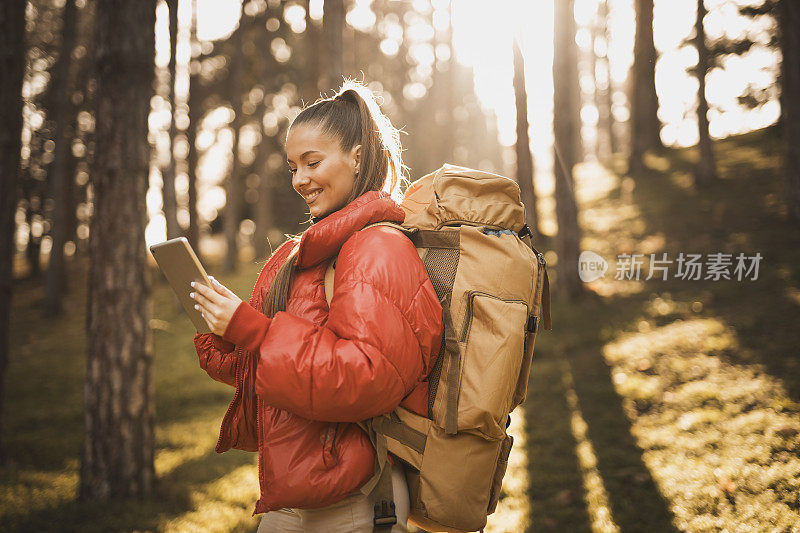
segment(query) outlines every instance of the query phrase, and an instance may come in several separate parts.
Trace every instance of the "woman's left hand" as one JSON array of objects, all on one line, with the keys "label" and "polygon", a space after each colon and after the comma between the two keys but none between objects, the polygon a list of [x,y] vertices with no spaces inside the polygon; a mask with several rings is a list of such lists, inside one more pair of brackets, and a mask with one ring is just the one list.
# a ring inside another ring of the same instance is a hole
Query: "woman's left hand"
[{"label": "woman's left hand", "polygon": [[212,280],[211,288],[200,282],[193,282],[191,287],[195,290],[189,295],[196,301],[195,308],[199,310],[213,333],[222,336],[226,330],[234,313],[242,301],[239,297],[226,287],[221,284],[211,276],[208,277]]}]

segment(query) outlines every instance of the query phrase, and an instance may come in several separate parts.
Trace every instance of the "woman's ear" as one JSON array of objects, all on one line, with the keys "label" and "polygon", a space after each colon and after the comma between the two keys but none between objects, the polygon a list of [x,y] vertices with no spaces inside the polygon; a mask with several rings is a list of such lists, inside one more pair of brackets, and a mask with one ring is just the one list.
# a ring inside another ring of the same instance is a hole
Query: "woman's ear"
[{"label": "woman's ear", "polygon": [[360,162],[361,144],[354,146],[352,150],[351,151],[351,156],[353,157],[354,163],[354,171],[358,171],[360,167]]}]

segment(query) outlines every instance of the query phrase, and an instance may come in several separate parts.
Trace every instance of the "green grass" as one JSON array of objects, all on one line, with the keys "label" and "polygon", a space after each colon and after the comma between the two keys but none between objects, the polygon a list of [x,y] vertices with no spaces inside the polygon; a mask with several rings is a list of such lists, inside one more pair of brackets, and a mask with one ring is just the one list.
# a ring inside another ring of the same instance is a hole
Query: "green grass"
[{"label": "green grass", "polygon": [[[153,329],[156,429],[156,470],[158,477],[155,496],[144,501],[90,505],[76,502],[80,448],[82,443],[85,359],[85,264],[71,264],[71,289],[65,301],[65,317],[50,321],[41,318],[42,289],[29,281],[18,283],[13,302],[11,358],[9,362],[2,438],[10,459],[0,472],[0,530],[15,531],[121,531],[144,530],[173,531],[213,530],[224,531],[253,531],[258,521],[251,515],[258,491],[255,454],[233,450],[221,455],[214,452],[220,423],[234,390],[210,379],[199,367],[193,341],[195,330],[181,309],[176,308],[171,289],[162,281],[160,273],[154,272],[151,321]],[[243,267],[230,278],[218,277],[241,297],[248,299],[260,265],[253,263]]]},{"label": "green grass", "polygon": [[[671,150],[647,156],[648,173],[633,180],[621,173],[622,160],[610,161],[608,170],[587,164],[576,177],[584,236],[581,248],[595,251],[613,263],[603,280],[592,283],[584,300],[572,303],[553,299],[553,332],[539,331],[527,402],[512,418],[515,444],[497,513],[491,516],[486,531],[795,531],[800,520],[800,327],[800,233],[784,220],[777,134],[770,128],[715,143],[722,181],[705,190],[694,189],[690,179],[695,150]],[[257,518],[250,516],[258,493],[255,454],[233,451],[220,455],[214,452],[220,422],[234,389],[213,381],[198,367],[190,321],[175,307],[170,288],[158,283],[153,292],[157,493],[151,500],[92,505],[75,502],[83,425],[83,383],[85,364],[85,264],[72,262],[67,314],[56,320],[41,319],[42,289],[29,282],[18,282],[13,301],[11,357],[8,370],[3,439],[11,460],[0,471],[0,531],[255,531]],[[764,256],[757,281],[614,280],[614,260],[619,253],[705,253],[759,251]],[[260,264],[250,264],[223,281],[243,298],[249,295]]]},{"label": "green grass", "polygon": [[[716,143],[721,181],[705,190],[695,190],[690,180],[694,150],[670,150],[648,157],[648,173],[635,179],[589,167],[576,179],[585,231],[582,249],[597,251],[612,264],[604,279],[591,285],[593,290],[581,302],[554,301],[554,331],[539,333],[530,387],[536,391],[527,404],[531,512],[528,521],[531,531],[719,531],[796,531],[800,520],[800,437],[800,365],[798,361],[800,302],[800,232],[785,221],[779,174],[779,147],[775,130],[762,130]],[[614,281],[615,255],[622,253],[667,253],[672,260],[680,253],[753,253],[758,250],[763,257],[757,281],[678,280]],[[577,412],[586,425],[583,433],[570,424]]]}]

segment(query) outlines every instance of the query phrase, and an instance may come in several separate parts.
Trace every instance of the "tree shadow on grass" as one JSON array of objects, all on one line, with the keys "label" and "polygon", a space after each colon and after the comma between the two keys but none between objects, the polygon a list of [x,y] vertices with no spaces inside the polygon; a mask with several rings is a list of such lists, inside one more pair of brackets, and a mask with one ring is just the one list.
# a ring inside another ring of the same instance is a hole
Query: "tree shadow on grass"
[{"label": "tree shadow on grass", "polygon": [[751,258],[757,251],[761,256],[757,279],[736,279],[731,268],[731,280],[671,280],[660,282],[659,289],[670,293],[675,301],[700,301],[704,315],[717,316],[736,330],[739,348],[720,355],[735,364],[763,364],[768,373],[782,381],[790,398],[800,403],[800,362],[797,357],[797,348],[800,344],[800,330],[797,325],[800,279],[800,233],[782,214],[783,183],[779,174],[780,153],[776,128],[768,128],[714,143],[721,180],[701,190],[685,184],[693,169],[693,150],[668,150],[664,156],[665,165],[659,169],[650,169],[633,191],[633,201],[642,208],[642,217],[650,233],[661,232],[670,237],[665,250],[674,261],[680,252],[710,254],[719,252],[732,254],[733,265],[739,252]]},{"label": "tree shadow on grass", "polygon": [[604,483],[612,516],[621,531],[677,532],[673,524],[669,505],[659,490],[642,458],[642,452],[631,433],[631,424],[623,409],[621,398],[614,389],[610,372],[601,352],[597,348],[567,354],[582,415],[587,424],[586,438],[592,445],[597,461],[597,470]]},{"label": "tree shadow on grass", "polygon": [[[601,507],[607,506],[610,519],[623,531],[676,532],[668,503],[661,494],[642,459],[642,452],[631,433],[631,423],[623,410],[621,398],[614,389],[609,368],[600,350],[604,330],[620,331],[640,314],[647,294],[636,294],[632,296],[602,299],[589,295],[576,305],[554,300],[555,338],[547,331],[537,338],[537,346],[525,408],[528,445],[531,510],[530,531],[591,531],[593,518]],[[587,494],[582,472],[593,465],[580,461],[576,452],[580,444],[585,455],[591,449],[594,454],[594,469],[602,481],[606,494],[599,495],[596,489]],[[585,432],[580,435],[571,422],[576,415],[586,422]],[[572,390],[577,399],[572,405],[567,398]]]},{"label": "tree shadow on grass", "polygon": [[[0,531],[18,532],[69,531],[83,532],[100,531],[156,531],[161,529],[163,522],[195,510],[192,495],[206,485],[225,476],[240,467],[253,464],[254,454],[235,450],[219,454],[212,450],[200,457],[186,461],[156,481],[154,495],[148,499],[101,502],[90,502],[66,501],[45,510],[36,510],[27,514],[23,508],[3,516]],[[244,504],[241,519],[227,524],[213,524],[218,527],[225,527],[231,531],[253,531],[257,524],[257,519],[251,516],[255,500]]]},{"label": "tree shadow on grass", "polygon": [[530,532],[549,531],[591,532],[591,522],[583,501],[584,490],[573,437],[570,428],[570,414],[562,384],[560,365],[556,354],[551,351],[535,354],[525,408],[529,484],[528,495],[530,502]]}]

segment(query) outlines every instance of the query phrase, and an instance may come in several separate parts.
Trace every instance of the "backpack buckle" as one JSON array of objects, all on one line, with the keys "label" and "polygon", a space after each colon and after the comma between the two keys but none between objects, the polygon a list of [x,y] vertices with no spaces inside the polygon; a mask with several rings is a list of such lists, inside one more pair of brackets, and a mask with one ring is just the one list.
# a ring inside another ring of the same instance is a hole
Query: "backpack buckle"
[{"label": "backpack buckle", "polygon": [[373,524],[376,526],[380,526],[393,525],[397,523],[397,518],[395,514],[395,505],[393,501],[381,500],[380,502],[376,502],[374,506],[374,513]]}]

